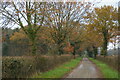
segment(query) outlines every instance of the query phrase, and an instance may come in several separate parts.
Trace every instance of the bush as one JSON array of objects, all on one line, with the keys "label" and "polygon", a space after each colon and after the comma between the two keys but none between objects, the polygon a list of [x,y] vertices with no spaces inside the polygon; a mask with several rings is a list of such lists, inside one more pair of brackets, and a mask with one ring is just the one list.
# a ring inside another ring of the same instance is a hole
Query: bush
[{"label": "bush", "polygon": [[27,57],[23,56],[25,57],[3,57],[2,62],[2,68],[3,66],[2,71],[2,77],[5,78],[25,78],[29,77],[38,72],[44,72],[49,70],[55,67],[56,66],[57,66],[72,59],[71,56],[41,56]]},{"label": "bush", "polygon": [[22,61],[13,59],[12,58],[8,60],[8,59],[5,60],[3,65],[4,67],[3,66],[4,73],[3,71],[4,76],[12,76],[16,78],[17,74],[18,76],[21,70],[22,65]]},{"label": "bush", "polygon": [[101,56],[97,56],[97,59],[103,62],[104,62],[113,68],[117,70],[118,70],[118,67],[120,64],[118,64],[118,56],[105,56],[107,57]]}]

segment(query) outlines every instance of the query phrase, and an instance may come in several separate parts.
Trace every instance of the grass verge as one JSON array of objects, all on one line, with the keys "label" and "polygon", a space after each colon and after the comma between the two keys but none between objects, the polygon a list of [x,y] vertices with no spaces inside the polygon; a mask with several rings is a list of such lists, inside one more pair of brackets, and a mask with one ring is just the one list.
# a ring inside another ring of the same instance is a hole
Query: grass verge
[{"label": "grass verge", "polygon": [[106,64],[102,62],[92,58],[88,58],[97,65],[103,75],[104,78],[118,78],[118,72],[114,70]]},{"label": "grass verge", "polygon": [[59,66],[54,69],[50,70],[46,72],[40,73],[32,77],[35,78],[59,78],[63,77],[66,73],[70,72],[73,68],[77,66],[82,58],[75,58],[77,59],[73,59],[69,62],[67,62]]}]

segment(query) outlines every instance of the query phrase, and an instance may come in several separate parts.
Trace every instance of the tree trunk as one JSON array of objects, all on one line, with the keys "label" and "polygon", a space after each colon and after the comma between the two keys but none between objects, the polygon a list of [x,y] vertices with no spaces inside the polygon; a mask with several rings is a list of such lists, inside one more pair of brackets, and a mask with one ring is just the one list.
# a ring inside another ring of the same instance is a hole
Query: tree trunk
[{"label": "tree trunk", "polygon": [[38,32],[35,32],[32,28],[32,27],[31,25],[28,29],[28,35],[27,35],[31,43],[31,48],[32,52],[31,50],[32,54],[32,55],[36,55],[36,49],[37,51],[36,43],[36,39],[37,35],[36,37],[37,33]]},{"label": "tree trunk", "polygon": [[36,45],[36,41],[37,40],[34,39],[30,40],[31,44],[31,51],[32,55],[36,55],[37,46]]},{"label": "tree trunk", "polygon": [[63,53],[61,48],[62,48],[61,44],[57,44],[58,46],[58,55],[64,54]]},{"label": "tree trunk", "polygon": [[87,48],[87,52],[89,57],[93,57],[93,52],[88,49]]},{"label": "tree trunk", "polygon": [[36,43],[34,41],[32,44],[32,54],[35,55],[36,53],[37,48],[36,47]]},{"label": "tree trunk", "polygon": [[105,41],[103,45],[103,53],[105,57],[107,54],[107,41]]},{"label": "tree trunk", "polygon": [[61,55],[61,51],[59,47],[58,50],[58,55]]},{"label": "tree trunk", "polygon": [[73,57],[75,60],[75,48],[73,52],[72,55],[73,53]]},{"label": "tree trunk", "polygon": [[94,57],[96,60],[96,56],[98,53],[97,47],[94,47],[93,45]]},{"label": "tree trunk", "polygon": [[108,39],[107,37],[108,33],[106,29],[105,32],[103,34],[104,38],[103,47],[103,52],[104,58],[107,54],[107,51]]},{"label": "tree trunk", "polygon": [[119,2],[118,13],[118,22],[119,24],[118,31],[120,31],[120,0]]}]

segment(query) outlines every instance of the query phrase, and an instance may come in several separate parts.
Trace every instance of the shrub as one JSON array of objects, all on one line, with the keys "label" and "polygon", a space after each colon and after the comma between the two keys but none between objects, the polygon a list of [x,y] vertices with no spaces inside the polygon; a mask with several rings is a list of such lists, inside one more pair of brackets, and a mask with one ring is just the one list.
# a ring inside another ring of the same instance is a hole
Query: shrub
[{"label": "shrub", "polygon": [[72,59],[72,57],[70,56],[36,56],[32,57],[34,56],[29,57],[23,56],[25,57],[3,57],[2,62],[2,68],[3,66],[2,71],[2,77],[5,78],[25,78],[29,77],[34,74],[38,72],[44,72],[53,68],[59,65]]},{"label": "shrub", "polygon": [[117,70],[118,70],[118,66],[120,65],[118,62],[118,56],[108,56],[104,57],[102,56],[98,56],[97,59],[108,64],[108,65]]}]

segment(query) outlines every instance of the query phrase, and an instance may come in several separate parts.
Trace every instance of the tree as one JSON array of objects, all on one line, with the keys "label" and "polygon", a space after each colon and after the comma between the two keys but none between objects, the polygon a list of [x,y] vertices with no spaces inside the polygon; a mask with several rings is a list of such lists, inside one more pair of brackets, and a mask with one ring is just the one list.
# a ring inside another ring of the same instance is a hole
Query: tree
[{"label": "tree", "polygon": [[2,44],[3,42],[2,47],[3,51],[2,49],[3,56],[7,56],[8,54],[9,47],[10,43],[10,37],[14,32],[12,29],[8,28],[2,28]]},{"label": "tree", "polygon": [[[2,14],[2,19],[3,23],[2,21],[3,25],[1,26],[5,27],[7,25],[11,23],[12,24],[14,24],[20,26],[20,27],[24,32],[27,36],[29,40],[32,44],[31,46],[32,48],[32,54],[36,54],[36,39],[37,35],[36,35],[38,31],[43,24],[44,23],[44,19],[45,7],[46,3],[40,2],[4,2],[2,3],[1,3],[0,7],[0,11]],[[24,28],[26,27],[25,25],[26,23],[28,28]]]},{"label": "tree", "polygon": [[100,34],[102,34],[102,37],[101,37],[103,40],[102,48],[103,50],[103,55],[106,56],[107,54],[107,46],[110,39],[111,38],[114,36],[113,33],[116,32],[118,26],[117,17],[117,9],[111,6],[106,6],[99,8],[95,8],[93,12],[87,14],[90,16],[86,18],[88,18],[87,22],[90,22],[88,23],[94,25],[90,28],[94,27],[92,28],[95,30]]},{"label": "tree", "polygon": [[48,3],[48,7],[50,8],[46,9],[49,11],[46,13],[47,17],[46,22],[49,27],[53,29],[52,30],[50,34],[51,34],[51,36],[55,43],[58,47],[58,54],[60,54],[61,56],[62,52],[63,43],[66,39],[67,38],[69,37],[67,36],[75,26],[76,25],[71,24],[77,21],[79,22],[82,18],[82,17],[89,9],[92,4],[90,3],[89,2],[84,4],[85,3],[79,2],[56,2],[58,3],[54,2],[50,2],[52,3]]},{"label": "tree", "polygon": [[86,39],[88,40],[86,40],[89,45],[90,48],[91,46],[92,50],[92,52],[95,59],[96,57],[96,56],[98,53],[98,48],[102,46],[103,40],[102,41],[103,37],[102,34],[101,34],[96,30],[94,26],[95,26],[95,25],[91,23],[91,24],[86,25],[86,32],[87,30],[86,35]]},{"label": "tree", "polygon": [[58,54],[62,54],[62,50],[63,44],[68,37],[67,36],[75,26],[73,23],[81,21],[83,17],[82,17],[85,13],[89,11],[90,7],[93,5],[92,3],[83,1],[79,2],[27,2],[23,1],[25,2],[5,2],[1,3],[0,8],[1,6],[0,11],[2,14],[2,19],[3,27],[4,27],[9,24],[10,26],[10,22],[12,24],[18,25],[24,32],[28,38],[31,44],[32,52],[32,54],[36,54],[36,43],[38,35],[37,33],[38,33],[42,26],[51,28],[50,34],[51,34],[50,36],[52,40],[57,45],[58,49]]},{"label": "tree", "polygon": [[82,42],[82,37],[83,35],[82,34],[84,30],[82,26],[79,22],[74,22],[72,24],[75,26],[72,30],[70,34],[69,32],[69,36],[68,39],[70,40],[67,40],[71,43],[69,44],[75,48],[73,49],[72,53],[75,59],[75,56],[78,52],[80,56],[81,54],[79,49]]}]

